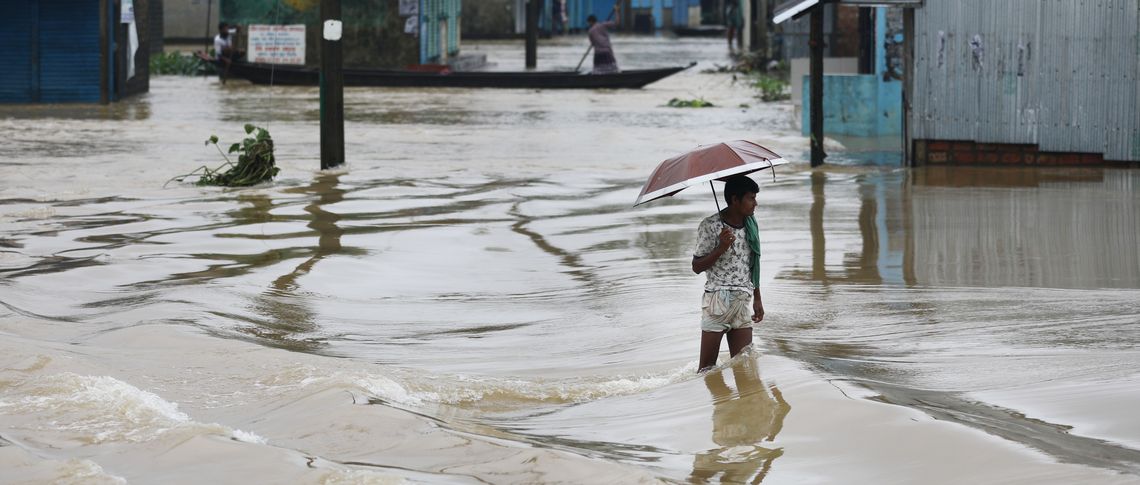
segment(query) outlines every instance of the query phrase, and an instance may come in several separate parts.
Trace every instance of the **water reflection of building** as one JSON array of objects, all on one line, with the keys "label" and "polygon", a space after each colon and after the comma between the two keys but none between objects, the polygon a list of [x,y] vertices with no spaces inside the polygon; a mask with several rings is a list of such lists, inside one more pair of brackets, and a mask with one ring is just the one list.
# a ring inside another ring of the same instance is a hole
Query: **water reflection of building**
[{"label": "water reflection of building", "polygon": [[[861,243],[857,249],[843,254],[841,267],[836,269],[828,265],[827,236],[824,226],[829,174],[814,171],[811,176],[812,203],[809,212],[812,247],[812,270],[794,269],[787,274],[791,279],[810,279],[826,283],[837,282],[853,282],[873,284],[910,285],[915,283],[912,255],[908,250],[911,244],[909,231],[911,211],[906,202],[908,191],[904,172],[882,172],[866,174],[856,178],[859,200],[859,211],[856,219]],[[850,184],[836,184],[836,188],[842,190]]]},{"label": "water reflection of building", "polygon": [[[1140,213],[1136,190],[1140,177],[1134,171],[1089,169],[1045,170],[1020,170],[959,167],[868,173],[855,178],[859,203],[857,224],[860,244],[844,255],[839,269],[828,263],[827,242],[841,241],[842,233],[825,234],[823,221],[835,218],[825,215],[830,175],[819,171],[811,175],[813,201],[809,213],[812,244],[812,269],[795,268],[786,274],[791,279],[810,279],[827,283],[844,282],[895,285],[966,286],[1113,287],[1132,288],[1140,283]],[[849,183],[834,185],[836,189],[845,190]]]},{"label": "water reflection of building", "polygon": [[784,419],[791,409],[776,386],[768,386],[760,379],[755,359],[743,359],[730,368],[736,385],[735,391],[727,385],[724,378],[725,371],[711,372],[704,377],[713,401],[712,430],[712,440],[718,447],[699,453],[694,457],[693,470],[689,478],[691,482],[702,483],[713,481],[721,483],[760,483],[768,473],[774,460],[783,454],[783,449],[769,445],[782,428]]},{"label": "water reflection of building", "polygon": [[299,193],[316,197],[303,209],[312,216],[307,227],[317,232],[317,245],[311,249],[312,255],[289,272],[278,277],[272,282],[269,289],[253,298],[254,309],[263,319],[257,326],[247,329],[257,336],[271,341],[275,345],[298,349],[311,349],[315,344],[305,339],[319,327],[317,314],[300,290],[296,280],[310,272],[317,263],[326,257],[340,253],[343,249],[340,240],[345,230],[337,225],[341,215],[328,211],[325,207],[342,201],[346,191],[339,187],[339,173],[321,174],[308,186],[286,189],[286,193]]},{"label": "water reflection of building", "polygon": [[1140,200],[1140,175],[1134,171],[1090,169],[1044,170],[974,169],[930,168],[913,172],[908,206],[914,219],[907,229],[914,239],[911,251],[918,257],[914,269],[918,283],[927,285],[1018,286],[1079,288],[1134,288],[1140,285]]}]

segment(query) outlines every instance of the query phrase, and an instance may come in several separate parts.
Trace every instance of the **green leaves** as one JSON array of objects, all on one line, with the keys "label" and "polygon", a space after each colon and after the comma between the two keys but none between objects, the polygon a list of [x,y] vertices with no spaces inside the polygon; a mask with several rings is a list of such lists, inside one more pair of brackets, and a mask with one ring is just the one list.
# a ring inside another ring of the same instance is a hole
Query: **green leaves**
[{"label": "green leaves", "polygon": [[214,65],[207,63],[200,59],[192,55],[175,52],[159,53],[150,55],[149,62],[149,71],[151,76],[168,75],[178,75],[189,76],[211,74],[215,73]]},{"label": "green leaves", "polygon": [[212,170],[207,167],[202,167],[188,174],[171,179],[179,180],[192,175],[199,175],[197,185],[211,185],[231,187],[251,186],[271,180],[278,174],[279,170],[275,165],[274,146],[269,132],[252,124],[245,124],[244,128],[246,135],[251,135],[256,130],[256,135],[246,137],[239,143],[229,145],[228,154],[238,153],[238,160],[235,165],[217,145],[218,137],[214,134],[205,142],[206,146],[213,143],[226,162]]},{"label": "green leaves", "polygon": [[762,74],[757,76],[752,86],[760,92],[759,96],[762,101],[769,102],[790,99],[790,93],[788,90],[789,84],[781,79]]},{"label": "green leaves", "polygon": [[677,98],[672,98],[667,104],[667,106],[677,108],[695,108],[714,107],[714,104],[702,98],[688,100]]}]

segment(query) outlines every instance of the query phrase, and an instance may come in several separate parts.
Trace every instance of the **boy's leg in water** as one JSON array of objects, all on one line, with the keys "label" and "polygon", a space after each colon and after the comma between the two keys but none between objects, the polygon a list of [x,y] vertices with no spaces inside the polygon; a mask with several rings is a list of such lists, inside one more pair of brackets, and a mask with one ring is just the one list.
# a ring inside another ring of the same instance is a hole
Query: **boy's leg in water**
[{"label": "boy's leg in water", "polygon": [[739,328],[727,331],[727,339],[731,357],[734,357],[745,348],[752,343],[752,328]]},{"label": "boy's leg in water", "polygon": [[701,336],[700,357],[699,359],[698,372],[702,371],[715,366],[719,351],[721,339],[725,332],[714,332],[702,331]]}]

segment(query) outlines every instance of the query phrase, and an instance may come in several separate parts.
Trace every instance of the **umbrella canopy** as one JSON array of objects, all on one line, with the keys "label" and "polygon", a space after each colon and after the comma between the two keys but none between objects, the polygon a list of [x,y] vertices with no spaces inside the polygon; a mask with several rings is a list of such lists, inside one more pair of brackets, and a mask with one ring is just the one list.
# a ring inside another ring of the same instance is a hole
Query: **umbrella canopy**
[{"label": "umbrella canopy", "polygon": [[703,145],[692,151],[663,161],[652,173],[635,202],[635,206],[663,197],[671,196],[688,187],[741,174],[746,174],[784,164],[789,163],[775,153],[760,145],[746,140],[736,140],[709,145]]}]

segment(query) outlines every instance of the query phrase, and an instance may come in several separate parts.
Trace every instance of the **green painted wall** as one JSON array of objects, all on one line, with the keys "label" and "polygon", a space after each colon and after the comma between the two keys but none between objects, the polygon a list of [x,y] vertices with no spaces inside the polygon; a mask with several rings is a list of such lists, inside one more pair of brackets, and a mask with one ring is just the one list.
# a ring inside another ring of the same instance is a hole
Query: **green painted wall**
[{"label": "green painted wall", "polygon": [[[420,41],[416,36],[404,33],[405,19],[398,15],[398,0],[341,0],[343,28],[343,55],[345,68],[400,68],[420,61]],[[221,0],[222,21],[243,25],[258,24],[306,24],[306,65],[314,67],[319,65],[319,45],[320,37],[319,12],[320,0]],[[243,34],[239,42],[246,41]]]}]

